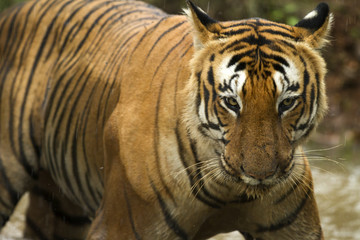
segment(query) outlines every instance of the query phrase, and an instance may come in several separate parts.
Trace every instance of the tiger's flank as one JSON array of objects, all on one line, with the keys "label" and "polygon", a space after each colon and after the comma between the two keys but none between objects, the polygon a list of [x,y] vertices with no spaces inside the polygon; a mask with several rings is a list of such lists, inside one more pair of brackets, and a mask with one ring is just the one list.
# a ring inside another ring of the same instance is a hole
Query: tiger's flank
[{"label": "tiger's flank", "polygon": [[247,239],[288,239],[315,240],[324,239],[315,199],[310,168],[301,146],[318,125],[327,109],[324,77],[327,68],[319,50],[326,44],[332,20],[328,5],[322,2],[294,27],[259,18],[221,22],[213,19],[190,1],[184,15],[169,15],[161,10],[141,1],[85,0],[32,0],[6,10],[0,16],[0,226],[4,226],[21,196],[26,192],[30,192],[30,206],[26,215],[25,238],[42,239],[205,239],[222,232],[239,231]]}]

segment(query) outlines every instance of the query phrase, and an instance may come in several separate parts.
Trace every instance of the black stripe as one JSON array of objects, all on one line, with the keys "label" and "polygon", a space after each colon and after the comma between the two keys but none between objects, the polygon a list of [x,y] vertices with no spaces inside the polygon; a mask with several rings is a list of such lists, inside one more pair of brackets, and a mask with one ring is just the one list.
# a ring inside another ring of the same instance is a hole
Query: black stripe
[{"label": "black stripe", "polygon": [[196,104],[196,113],[199,114],[201,102],[201,94],[200,90],[201,84],[200,85],[201,81],[201,76],[202,72],[201,71],[196,74],[197,80],[197,84],[198,82],[197,87],[198,87],[197,89]]},{"label": "black stripe", "polygon": [[146,57],[146,61],[147,60],[157,44],[159,43],[162,38],[166,36],[166,35],[182,25],[188,21],[184,21],[182,22],[181,22],[175,25],[170,28],[169,28],[160,35],[154,43],[147,55]]},{"label": "black stripe", "polygon": [[209,132],[205,130],[210,130],[202,126],[198,126],[198,128],[197,128],[200,134],[201,134],[205,137],[211,138],[214,139],[207,133]]},{"label": "black stripe", "polygon": [[85,1],[84,3],[83,1],[82,5],[81,5],[77,8],[73,10],[72,11],[69,17],[64,21],[59,35],[62,36],[66,27],[68,26],[70,22],[75,16],[83,7],[87,6]]},{"label": "black stripe", "polygon": [[228,37],[229,36],[239,35],[244,33],[247,32],[251,31],[251,29],[247,28],[243,29],[233,30],[231,30],[227,32],[221,32],[221,35],[224,35]]},{"label": "black stripe", "polygon": [[[80,84],[81,80],[87,71],[89,66],[86,66],[84,70],[81,72],[80,76],[75,79],[77,72],[71,75],[67,80],[67,81],[62,89],[62,90],[59,94],[59,91],[54,91],[50,97],[51,101],[53,98],[54,100],[56,95],[59,95],[57,101],[55,109],[53,103],[49,101],[52,105],[48,104],[49,111],[53,109],[53,113],[52,122],[54,124],[58,115],[60,115],[59,117],[58,126],[61,121],[65,113],[66,113],[65,110],[69,105],[71,98],[79,84]],[[75,82],[75,84],[69,94],[67,98],[65,99],[66,94],[70,85]],[[61,79],[60,78],[57,82],[56,86],[60,85]],[[66,73],[66,71],[62,76],[60,77],[65,77]],[[60,109],[61,106],[63,106],[63,110],[61,112]]]},{"label": "black stripe", "polygon": [[284,76],[286,76],[286,73],[284,69],[280,64],[275,64],[274,62],[273,66],[274,70],[278,71],[279,72]]},{"label": "black stripe", "polygon": [[171,214],[169,209],[158,190],[156,188],[151,180],[150,179],[151,186],[156,195],[158,201],[162,212],[165,219],[166,223],[170,229],[172,229],[175,234],[182,239],[189,239],[186,232],[185,232],[173,217]]},{"label": "black stripe", "polygon": [[202,122],[201,127],[208,129],[210,128],[211,129],[219,131],[220,129],[220,127],[218,125],[211,122],[207,123],[203,123]]},{"label": "black stripe", "polygon": [[72,180],[67,170],[66,147],[67,142],[66,144],[64,141],[61,141],[59,147],[58,147],[60,150],[60,158],[58,158],[61,162],[61,168],[58,168],[58,170],[61,171],[61,175],[59,171],[59,176],[60,175],[62,176],[61,179],[65,181],[66,188],[70,191],[70,193],[75,199],[79,204],[80,202],[75,193],[74,184],[70,181]]},{"label": "black stripe", "polygon": [[276,99],[277,87],[276,83],[275,82],[274,78],[271,77],[270,79],[271,79],[273,86],[272,90],[271,88],[273,98]]},{"label": "black stripe", "polygon": [[154,79],[159,70],[162,65],[166,60],[171,53],[182,43],[183,43],[183,41],[189,34],[189,32],[185,33],[183,37],[169,50],[163,58],[161,62],[158,65],[153,75],[152,81]]},{"label": "black stripe", "polygon": [[251,50],[248,50],[242,53],[234,55],[231,59],[230,62],[229,62],[227,67],[230,67],[236,64],[238,64],[241,59],[245,57],[253,55],[252,53],[254,53],[254,49],[249,49]]},{"label": "black stripe", "polygon": [[159,27],[162,22],[168,18],[168,16],[165,17],[161,19],[153,26],[145,31],[145,32],[137,43],[135,47],[132,48],[132,51],[129,56],[130,56],[129,58],[129,62],[130,62],[134,53],[137,49],[148,34],[153,32],[154,31]]},{"label": "black stripe", "polygon": [[286,91],[297,92],[299,90],[300,86],[298,82],[296,82],[296,83],[289,86]]},{"label": "black stripe", "polygon": [[[189,163],[188,165],[185,159],[190,159],[187,157],[185,157],[185,148],[184,143],[180,135],[178,123],[178,121],[175,129],[176,141],[177,139],[178,153],[179,153],[182,164],[186,170],[186,172],[188,176],[191,188],[192,187],[195,185],[196,179],[195,181],[196,176],[193,172],[189,167]],[[209,201],[200,194],[193,194],[196,198],[197,199],[207,205],[213,208],[220,208],[220,206]],[[197,191],[198,187],[194,190]]]},{"label": "black stripe", "polygon": [[236,28],[234,27],[243,26],[248,26],[248,23],[246,22],[241,22],[239,23],[235,23],[228,26],[222,26],[223,29]]},{"label": "black stripe", "polygon": [[246,67],[246,63],[244,62],[240,62],[237,66],[234,71],[236,72],[240,71],[243,71]]},{"label": "black stripe", "polygon": [[[62,81],[70,71],[75,65],[78,61],[77,59],[75,62],[66,69],[64,71],[60,76],[57,80],[56,78],[55,84],[51,88],[47,88],[46,91],[44,100],[41,107],[45,108],[44,120],[45,128],[46,130],[46,127],[49,121],[48,122],[50,115],[52,109],[53,111],[53,103],[55,99],[56,95],[55,93],[57,93],[59,88]],[[61,95],[60,100],[63,97],[65,89],[67,88],[71,81],[68,81],[65,86],[66,86]],[[55,79],[49,78],[47,84],[48,87],[53,80]],[[76,76],[79,70],[77,69],[73,74],[72,72],[72,76]],[[58,111],[59,104],[54,112],[57,113]],[[52,92],[52,94],[49,94],[50,89]]]},{"label": "black stripe", "polygon": [[[24,144],[24,139],[23,135],[24,133],[23,126],[26,121],[24,121],[24,114],[28,96],[33,79],[36,70],[44,49],[49,36],[56,18],[57,18],[57,14],[52,23],[48,27],[46,32],[42,40],[39,48],[36,55],[26,86],[23,101],[21,107],[19,119],[20,125],[18,131],[19,151],[20,155],[19,159],[28,174],[29,175],[37,179],[37,174],[27,160],[24,150],[25,149]],[[42,20],[42,19],[46,14],[49,10],[51,6],[56,2],[54,1],[44,12],[41,16],[38,25]],[[59,14],[70,2],[64,4],[58,13]]]},{"label": "black stripe", "polygon": [[[20,8],[17,8],[15,14],[13,14],[13,15],[10,22],[6,36],[5,44],[4,44],[3,48],[5,51],[5,52],[2,57],[4,57],[4,59],[8,59],[10,54],[12,50],[17,50],[13,45],[15,44],[17,39],[18,27],[19,24],[16,25],[16,29],[14,31],[14,26],[17,19],[17,17],[22,8],[18,7]],[[14,33],[14,36],[12,36],[12,33]],[[18,41],[21,42],[21,41],[22,40]],[[5,63],[4,65],[6,65]]]},{"label": "black stripe", "polygon": [[287,67],[289,67],[290,66],[286,59],[285,59],[282,57],[277,55],[271,54],[266,54],[265,52],[261,51],[261,55],[262,57],[277,61],[278,62]]},{"label": "black stripe", "polygon": [[303,75],[303,90],[302,97],[305,104],[307,101],[306,97],[307,93],[307,87],[310,81],[310,79],[308,71],[305,68]]},{"label": "black stripe", "polygon": [[297,218],[300,212],[301,212],[305,205],[311,193],[311,189],[310,186],[304,197],[300,203],[294,210],[293,212],[284,218],[280,220],[276,223],[269,226],[258,225],[257,230],[258,233],[269,232],[276,231],[280,229],[288,226],[292,224]]},{"label": "black stripe", "polygon": [[127,195],[126,187],[125,185],[123,186],[124,192],[124,199],[125,199],[128,211],[129,220],[131,225],[132,230],[134,234],[136,240],[140,240],[141,238],[139,234],[136,229],[134,220],[131,207],[130,202]]},{"label": "black stripe", "polygon": [[180,57],[181,58],[183,58],[192,48],[193,50],[193,43],[191,43],[191,45],[190,43],[188,47]]},{"label": "black stripe", "polygon": [[[195,158],[196,168],[196,176],[200,186],[204,186],[201,188],[201,192],[205,194],[204,195],[213,201],[218,205],[225,205],[226,203],[218,198],[214,196],[210,193],[208,191],[203,180],[202,181],[202,176],[199,164],[200,162],[198,158],[198,154],[196,148],[196,141],[192,139],[190,139],[190,145],[192,152],[194,160]],[[191,193],[195,196],[198,194],[197,189],[193,189],[195,190]]]},{"label": "black stripe", "polygon": [[210,94],[208,89],[206,87],[204,82],[203,85],[203,93],[204,101],[205,107],[204,105],[205,111],[206,120],[209,121],[209,116],[208,109]]},{"label": "black stripe", "polygon": [[35,151],[36,159],[40,159],[41,151],[41,146],[38,144],[37,143],[35,137],[35,132],[34,127],[36,124],[35,125],[33,118],[34,120],[33,112],[34,114],[35,110],[32,110],[31,113],[30,118],[29,116],[30,124],[29,131],[30,141],[32,145],[32,147]]},{"label": "black stripe", "polygon": [[11,204],[14,206],[15,206],[19,199],[18,191],[15,189],[14,188],[11,183],[9,178],[8,177],[5,169],[3,164],[3,160],[0,158],[0,177],[3,186],[4,186],[8,193],[10,197]]},{"label": "black stripe", "polygon": [[[83,17],[78,29],[77,30],[72,36],[74,38],[82,28],[82,27],[85,23],[91,16],[93,14],[104,6],[110,5],[108,4],[112,2],[106,1],[108,2],[103,2],[99,4],[94,7]],[[72,15],[68,18],[71,19],[75,16],[73,15]],[[79,8],[80,9],[82,6]]]},{"label": "black stripe", "polygon": [[317,109],[318,111],[318,105],[320,102],[321,95],[320,92],[320,80],[319,75],[317,72],[315,75],[316,82],[317,94],[316,101]]},{"label": "black stripe", "polygon": [[282,203],[282,202],[295,192],[295,191],[298,187],[303,181],[303,179],[305,175],[306,171],[305,167],[304,167],[300,177],[296,177],[296,180],[295,178],[294,182],[286,193],[285,193],[279,198],[275,201],[274,202],[275,205]]},{"label": "black stripe", "polygon": [[[82,114],[80,122],[77,129],[80,129],[82,125],[83,126],[82,131],[82,139],[81,143],[83,155],[83,160],[85,163],[86,169],[90,169],[89,163],[86,150],[86,146],[85,141],[86,143],[86,137],[85,137],[87,130],[87,125],[89,121],[88,120],[91,107],[90,108],[90,103],[92,103],[93,98],[95,91],[97,88],[100,81],[98,80],[94,86],[90,94],[87,102],[84,108],[84,110]],[[87,171],[85,176],[86,178],[86,186],[94,202],[98,205],[100,204],[100,198],[97,197],[90,183],[90,176],[91,171]],[[99,181],[101,182],[100,178],[102,177],[98,176]]]},{"label": "black stripe", "polygon": [[[281,24],[276,23],[272,22],[264,22],[260,21],[258,25],[263,27],[264,26],[274,27],[278,27],[283,29],[287,31],[291,31],[292,33],[292,28],[287,27]],[[265,30],[260,30],[260,32],[264,31]],[[267,28],[266,30],[268,30]]]},{"label": "black stripe", "polygon": [[219,126],[224,127],[228,126],[228,124],[223,123],[220,118],[220,114],[219,116],[217,108],[219,106],[224,109],[226,111],[227,111],[229,110],[225,109],[224,108],[221,104],[214,104],[213,107],[214,113],[217,118],[219,125]]},{"label": "black stripe", "polygon": [[[71,144],[70,149],[71,147],[71,156],[72,162],[71,160],[72,171],[72,175],[74,176],[77,188],[78,188],[77,195],[80,195],[83,200],[85,200],[86,201],[82,201],[87,207],[89,209],[93,212],[97,211],[95,210],[97,209],[92,208],[91,204],[90,204],[88,199],[86,197],[87,195],[84,190],[83,183],[80,178],[78,163],[79,162],[81,158],[77,156],[77,134],[73,132],[73,137],[71,142],[69,138],[64,138],[66,139],[65,141]],[[69,119],[68,123],[72,121],[70,116]],[[80,118],[77,118],[77,124]],[[67,126],[67,129],[71,127],[72,126]],[[86,168],[86,172],[90,171]],[[78,127],[78,124],[74,125]]]},{"label": "black stripe", "polygon": [[215,88],[215,82],[213,70],[212,65],[209,69],[207,76],[207,79],[210,84],[211,84],[212,90],[212,101],[215,102],[217,97],[217,94]]},{"label": "black stripe", "polygon": [[279,31],[268,29],[264,30],[261,30],[260,33],[269,33],[275,35],[280,35],[280,36],[296,40],[297,39],[293,36],[284,32],[280,31]]},{"label": "black stripe", "polygon": [[[57,139],[59,139],[58,135],[62,132],[60,131],[62,121],[66,113],[70,102],[80,82],[82,77],[86,73],[86,68],[76,82],[75,80],[75,85],[72,90],[69,94],[66,100],[59,98],[58,106],[62,104],[63,108],[61,112],[57,123],[54,129],[55,133],[53,137],[53,152],[56,153],[57,151],[57,147],[56,143]],[[67,146],[69,138],[69,132],[70,128],[69,123],[72,120],[70,115],[67,125],[65,129],[65,141],[61,141],[60,144],[62,150],[60,151],[61,155],[59,159],[61,162],[61,166],[62,174],[67,186],[73,195],[76,197],[75,191],[71,182],[70,176],[68,174],[67,169],[66,158]],[[92,73],[92,69],[87,76],[79,91],[81,93],[76,97],[77,101],[87,82]],[[72,116],[73,112],[73,109],[76,104],[74,104],[70,113]],[[64,93],[67,88],[66,85],[62,92]],[[73,81],[70,79],[67,84]],[[54,121],[56,116],[57,111],[54,117]]]},{"label": "black stripe", "polygon": [[252,35],[252,34],[242,39],[242,41],[251,45],[256,45],[256,47],[259,47],[265,45],[272,45],[273,43],[274,42],[270,39],[267,39],[267,38],[261,35]]},{"label": "black stripe", "polygon": [[[110,8],[106,9],[106,11],[99,15],[101,16],[97,17],[90,27],[89,26],[88,30],[85,35],[82,39],[77,47],[77,48],[73,54],[76,55],[82,47],[90,34],[101,19],[109,12],[114,9],[119,8],[117,7],[124,5],[128,5],[126,4],[118,4],[120,5],[115,5]],[[134,10],[125,13],[119,16],[117,19],[118,20],[128,15],[138,12],[144,12],[141,10]]]},{"label": "black stripe", "polygon": [[[65,38],[60,48],[59,54],[59,58],[61,56],[65,49],[65,47],[67,44],[69,40],[71,35],[75,29],[77,26],[78,28],[78,24],[80,24],[76,22],[70,29],[67,33]],[[56,63],[58,61],[57,59]]]},{"label": "black stripe", "polygon": [[[82,96],[88,81],[92,74],[92,69],[84,81],[81,87],[77,92],[77,95],[74,100],[71,96],[67,99],[73,99],[72,105],[65,129],[66,132],[64,138],[66,143],[70,143],[70,152],[73,160],[72,163],[72,168],[73,176],[75,176],[76,186],[77,186],[79,191],[78,195],[83,196],[82,198],[85,198],[85,195],[83,187],[82,182],[79,175],[78,168],[77,163],[78,165],[77,148],[77,137],[75,132],[73,131],[73,137],[71,141],[70,138],[70,131],[73,130],[72,123],[75,111],[77,104]],[[88,208],[89,209],[94,212],[95,211],[90,204],[88,200],[84,201]],[[78,126],[79,116],[77,116],[77,118],[75,126]],[[66,104],[63,110],[63,111],[67,109],[68,104]],[[76,87],[74,87],[73,91],[75,91]],[[61,119],[60,117],[59,123],[61,123]],[[79,81],[80,83],[80,78]],[[67,146],[66,149],[67,151]]]},{"label": "black stripe", "polygon": [[313,83],[311,87],[310,100],[310,105],[308,113],[309,117],[306,123],[305,123],[301,125],[296,129],[301,130],[302,130],[306,129],[309,125],[309,124],[312,119],[311,120],[311,115],[313,111],[315,98],[315,92],[314,85]]},{"label": "black stripe", "polygon": [[161,97],[163,90],[164,83],[166,78],[165,77],[161,83],[155,108],[155,116],[154,125],[155,123],[154,130],[154,138],[153,145],[155,156],[157,167],[158,175],[163,186],[167,194],[172,200],[175,204],[175,200],[170,190],[166,184],[164,180],[160,165],[161,165],[160,160],[160,154],[159,156],[161,143],[160,139],[160,135],[159,118],[161,101]]}]

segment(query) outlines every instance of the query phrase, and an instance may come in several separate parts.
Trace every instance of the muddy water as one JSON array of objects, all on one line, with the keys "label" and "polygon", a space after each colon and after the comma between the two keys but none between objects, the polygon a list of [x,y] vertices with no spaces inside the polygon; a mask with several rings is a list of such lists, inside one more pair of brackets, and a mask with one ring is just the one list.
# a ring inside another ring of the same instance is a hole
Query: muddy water
[{"label": "muddy water", "polygon": [[[309,159],[312,169],[315,187],[315,191],[321,218],[325,239],[332,240],[353,240],[360,239],[360,146],[345,144],[345,146],[340,146],[330,150],[322,150],[314,152],[313,149],[325,148],[323,147],[307,147]],[[17,239],[21,239],[21,229],[24,219],[22,213],[26,208],[26,197],[18,208],[18,214],[15,214],[15,219],[0,233],[0,240],[6,239],[8,240]],[[236,240],[243,239],[238,233],[234,232],[229,234],[218,236],[210,240]],[[13,237],[4,237],[5,234]]]},{"label": "muddy water", "polygon": [[313,176],[315,184],[315,191],[322,222],[324,232],[326,239],[353,240],[360,239],[360,145],[342,143],[342,145],[330,151],[318,152],[314,155],[328,156],[327,160],[316,159],[317,157],[313,160],[309,157],[312,168]]}]

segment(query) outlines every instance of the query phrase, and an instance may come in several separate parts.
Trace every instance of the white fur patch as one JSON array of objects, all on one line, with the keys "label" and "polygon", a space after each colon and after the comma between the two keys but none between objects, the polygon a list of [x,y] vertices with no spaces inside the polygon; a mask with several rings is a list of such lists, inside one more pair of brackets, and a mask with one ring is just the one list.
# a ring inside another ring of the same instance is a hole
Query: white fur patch
[{"label": "white fur patch", "polygon": [[308,19],[315,18],[318,14],[319,13],[315,10],[307,14],[304,18],[304,19]]},{"label": "white fur patch", "polygon": [[[273,76],[273,78],[277,87],[277,93],[279,94],[279,98],[277,100],[277,108],[281,101],[282,101],[287,98],[292,97],[298,96],[298,93],[291,92],[287,92],[288,87],[292,85],[295,85],[300,82],[300,75],[298,70],[293,62],[288,59],[287,60],[288,64],[289,62],[289,67],[282,65],[283,69],[284,68],[285,72],[285,76],[283,74],[279,72],[275,72]],[[286,76],[289,83],[285,80],[285,77]],[[299,92],[301,89],[300,87]]]},{"label": "white fur patch", "polygon": [[[229,67],[228,66],[230,60],[232,56],[231,56],[224,58],[221,63],[216,70],[216,77],[223,87],[224,85],[230,86],[230,89],[229,89],[223,93],[224,98],[225,97],[232,97],[236,99],[240,107],[241,110],[242,106],[242,102],[240,97],[240,93],[242,90],[243,86],[245,83],[247,76],[246,71],[235,71],[237,65],[235,64]],[[236,115],[233,111],[229,111],[232,115],[236,116]]]}]

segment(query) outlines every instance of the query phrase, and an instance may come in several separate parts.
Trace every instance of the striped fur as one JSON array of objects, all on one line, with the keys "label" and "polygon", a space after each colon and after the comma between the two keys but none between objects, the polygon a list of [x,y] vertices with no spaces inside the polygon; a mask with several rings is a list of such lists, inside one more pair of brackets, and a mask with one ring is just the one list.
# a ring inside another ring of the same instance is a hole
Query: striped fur
[{"label": "striped fur", "polygon": [[[331,21],[328,6],[322,3],[294,27],[257,18],[238,21],[220,22],[212,19],[192,3],[188,2],[187,16],[169,15],[154,7],[142,2],[101,0],[41,0],[29,2],[6,11],[0,16],[0,225],[4,224],[22,194],[29,190],[33,200],[28,213],[28,226],[39,239],[78,238],[99,239],[203,239],[221,232],[238,230],[248,239],[323,239],[308,162],[299,147],[321,120],[327,107],[324,83],[325,64],[318,51],[325,43]],[[39,213],[50,214],[54,220],[52,229],[37,219]],[[41,209],[40,198],[49,204],[48,209]],[[91,223],[88,233],[84,232]]]}]

